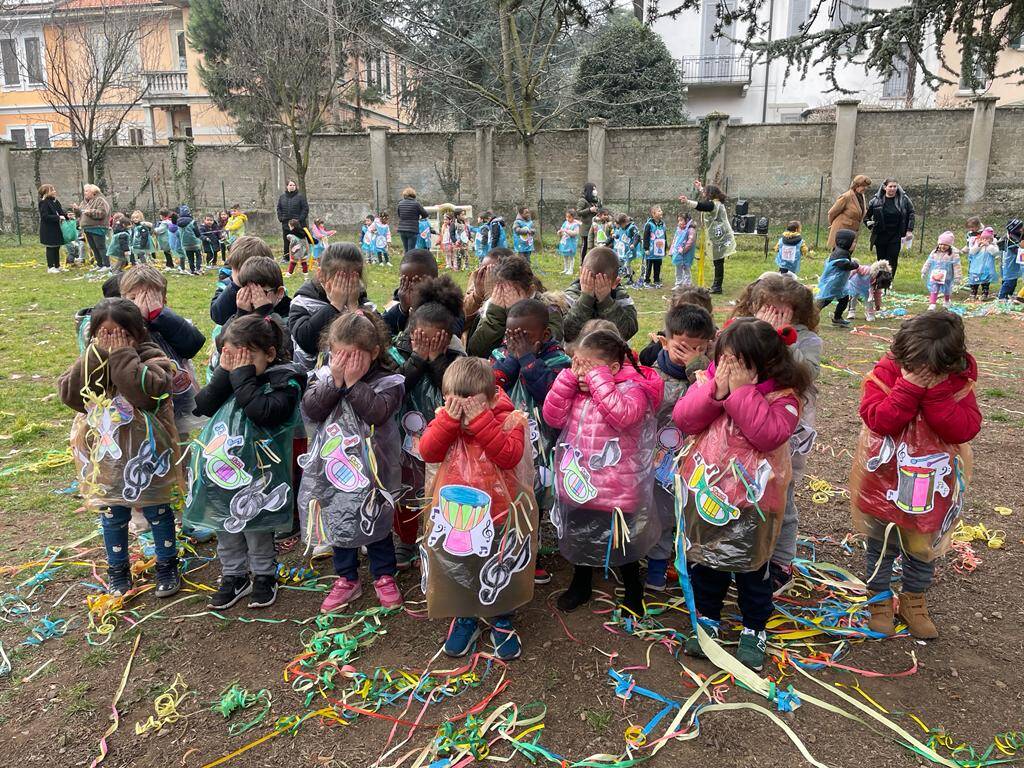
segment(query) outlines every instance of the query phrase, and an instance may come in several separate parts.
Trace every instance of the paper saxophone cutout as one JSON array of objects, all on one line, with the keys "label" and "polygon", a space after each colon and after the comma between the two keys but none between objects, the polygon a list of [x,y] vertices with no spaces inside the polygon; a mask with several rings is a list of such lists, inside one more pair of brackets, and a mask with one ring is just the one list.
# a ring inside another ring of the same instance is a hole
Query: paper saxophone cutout
[{"label": "paper saxophone cutout", "polygon": [[428,545],[434,547],[443,536],[442,548],[451,555],[463,557],[472,554],[483,557],[489,554],[494,536],[493,524],[490,515],[491,497],[483,491],[462,485],[450,485],[441,487],[438,496],[438,505],[432,509],[430,517],[433,529],[428,538]]},{"label": "paper saxophone cutout", "polygon": [[674,472],[675,456],[683,440],[681,431],[673,426],[668,426],[659,431],[657,438],[657,448],[654,455],[654,469],[656,481],[664,487],[671,489],[674,482]]},{"label": "paper saxophone cutout", "polygon": [[562,484],[565,492],[570,499],[576,503],[581,505],[595,498],[598,494],[596,488],[592,485],[590,472],[579,464],[582,454],[578,449],[564,442],[561,446],[563,450],[558,469],[562,472]]},{"label": "paper saxophone cutout", "polygon": [[478,597],[481,605],[492,605],[510,583],[513,575],[523,570],[531,561],[530,540],[529,535],[524,536],[514,529],[509,531],[498,551],[485,562],[480,573],[480,586]]},{"label": "paper saxophone cutout", "polygon": [[401,426],[404,434],[403,443],[403,450],[407,453],[418,459],[422,460],[419,449],[419,441],[426,427],[426,420],[421,412],[417,411],[409,411],[401,418]]},{"label": "paper saxophone cutout", "polygon": [[122,451],[117,441],[117,432],[120,427],[132,421],[134,417],[134,407],[121,396],[117,394],[109,405],[92,407],[88,410],[86,418],[87,423],[97,436],[97,443],[93,453],[93,461],[99,463],[106,455],[115,460],[122,458]]},{"label": "paper saxophone cutout", "polygon": [[353,492],[368,486],[371,482],[364,472],[362,459],[348,455],[347,450],[361,444],[362,438],[357,435],[343,435],[340,425],[330,423],[326,428],[327,438],[319,452],[320,457],[325,460],[324,471],[329,482],[335,487],[344,492]]},{"label": "paper saxophone cutout", "polygon": [[214,426],[214,437],[202,449],[202,454],[205,459],[205,472],[209,480],[225,490],[233,490],[247,486],[252,482],[252,475],[246,472],[241,458],[230,453],[230,451],[244,444],[244,437],[237,435],[228,435],[228,429],[225,424],[219,423]]},{"label": "paper saxophone cutout", "polygon": [[740,509],[730,503],[725,493],[711,484],[721,475],[716,466],[706,464],[700,453],[694,453],[694,467],[686,483],[689,490],[693,491],[696,510],[701,519],[713,525],[723,526],[736,519],[740,516]]},{"label": "paper saxophone cutout", "polygon": [[937,453],[924,456],[911,456],[905,443],[901,443],[896,451],[897,467],[897,489],[886,490],[886,498],[905,513],[913,515],[927,514],[933,510],[936,492],[945,499],[950,493],[950,488],[944,478],[952,471],[949,453]]},{"label": "paper saxophone cutout", "polygon": [[123,474],[123,498],[130,503],[139,499],[143,491],[150,486],[154,478],[166,475],[170,468],[171,460],[171,449],[165,449],[158,457],[154,451],[154,444],[147,439],[142,444],[136,456],[126,462]]},{"label": "paper saxophone cutout", "polygon": [[224,530],[229,533],[238,533],[242,531],[247,523],[265,509],[269,511],[278,511],[288,502],[289,486],[284,481],[267,494],[265,490],[271,479],[270,475],[264,475],[258,480],[254,481],[247,487],[237,492],[231,500],[229,507],[229,517],[224,520]]}]

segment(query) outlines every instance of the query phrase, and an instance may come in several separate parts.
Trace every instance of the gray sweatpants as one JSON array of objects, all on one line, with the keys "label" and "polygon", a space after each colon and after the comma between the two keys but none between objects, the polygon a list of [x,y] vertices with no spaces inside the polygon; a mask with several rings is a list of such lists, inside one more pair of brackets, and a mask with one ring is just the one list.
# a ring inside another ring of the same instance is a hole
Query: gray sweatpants
[{"label": "gray sweatpants", "polygon": [[648,559],[675,561],[675,528],[674,495],[655,482],[653,497],[662,525],[662,532],[657,542],[652,546],[647,555]]},{"label": "gray sweatpants", "polygon": [[935,570],[935,562],[922,561],[902,550],[898,537],[894,531],[888,538],[884,555],[882,551],[883,538],[867,538],[866,567],[866,576],[869,589],[876,592],[883,592],[891,589],[894,561],[901,553],[903,558],[902,573],[902,588],[904,592],[918,593],[926,591],[932,583]]},{"label": "gray sweatpants", "polygon": [[239,533],[231,533],[220,531],[217,535],[217,554],[221,562],[222,574],[226,576],[244,576],[251,572],[254,576],[275,574],[277,569],[273,531],[243,531]]},{"label": "gray sweatpants", "polygon": [[773,563],[789,568],[796,555],[799,524],[799,515],[795,500],[795,491],[796,485],[802,478],[802,472],[799,478],[795,477],[788,487],[786,505],[783,515],[780,532],[771,559]]}]

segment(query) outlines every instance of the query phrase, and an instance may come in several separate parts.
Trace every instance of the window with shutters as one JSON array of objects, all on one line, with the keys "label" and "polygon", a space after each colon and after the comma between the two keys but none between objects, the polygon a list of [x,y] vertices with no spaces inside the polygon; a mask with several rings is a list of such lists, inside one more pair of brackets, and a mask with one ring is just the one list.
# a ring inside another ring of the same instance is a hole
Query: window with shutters
[{"label": "window with shutters", "polygon": [[0,58],[2,58],[3,77],[5,86],[20,86],[20,75],[17,50],[17,41],[10,38],[0,39]]},{"label": "window with shutters", "polygon": [[800,35],[805,30],[801,27],[808,21],[810,0],[790,0],[789,13],[787,28],[787,36],[792,37]]},{"label": "window with shutters", "polygon": [[27,146],[27,133],[25,128],[11,128],[9,131],[9,138],[14,143],[16,148],[21,149],[25,149]]},{"label": "window with shutters", "polygon": [[[832,29],[838,30],[857,24],[862,21],[865,15],[866,0],[837,0],[831,22]],[[856,40],[852,35],[841,47],[847,51],[853,48]]]},{"label": "window with shutters", "polygon": [[51,148],[50,130],[49,127],[43,127],[41,128],[33,128],[33,134],[34,146],[37,148]]},{"label": "window with shutters", "polygon": [[43,82],[43,72],[42,53],[40,39],[35,37],[24,38],[25,58],[25,68],[28,81],[31,84],[39,84]]},{"label": "window with shutters", "polygon": [[128,145],[135,146],[143,146],[145,142],[144,137],[144,132],[142,128],[132,127],[127,130]]},{"label": "window with shutters", "polygon": [[701,54],[706,57],[715,57],[732,56],[734,52],[734,45],[732,40],[736,35],[735,23],[722,27],[720,36],[715,37],[715,29],[721,10],[735,11],[736,0],[702,0],[701,19],[702,36],[701,45]]}]

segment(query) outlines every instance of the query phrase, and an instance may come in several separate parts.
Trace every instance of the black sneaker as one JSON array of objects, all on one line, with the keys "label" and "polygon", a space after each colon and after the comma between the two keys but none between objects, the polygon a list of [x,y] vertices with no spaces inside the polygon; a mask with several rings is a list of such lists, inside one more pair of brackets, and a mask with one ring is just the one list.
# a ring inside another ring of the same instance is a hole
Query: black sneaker
[{"label": "black sneaker", "polygon": [[563,612],[568,613],[575,611],[576,609],[590,601],[592,596],[592,590],[590,587],[584,588],[574,588],[571,584],[569,589],[557,598],[556,603],[558,609]]},{"label": "black sneaker", "polygon": [[156,562],[156,580],[157,584],[155,594],[156,598],[167,598],[177,593],[181,587],[181,581],[178,569],[178,557],[172,557],[166,560]]},{"label": "black sneaker", "polygon": [[262,608],[271,606],[276,600],[278,588],[276,575],[256,575],[253,579],[250,602],[248,604],[248,608]]},{"label": "black sneaker", "polygon": [[248,576],[225,576],[221,578],[219,589],[209,603],[210,609],[219,610],[230,608],[242,598],[252,592],[253,585]]},{"label": "black sneaker", "polygon": [[833,317],[832,323],[833,327],[848,328],[852,325],[850,322],[844,318],[840,317]]},{"label": "black sneaker", "polygon": [[108,567],[107,571],[108,579],[108,593],[114,595],[123,595],[130,591],[133,585],[129,563],[125,563]]}]

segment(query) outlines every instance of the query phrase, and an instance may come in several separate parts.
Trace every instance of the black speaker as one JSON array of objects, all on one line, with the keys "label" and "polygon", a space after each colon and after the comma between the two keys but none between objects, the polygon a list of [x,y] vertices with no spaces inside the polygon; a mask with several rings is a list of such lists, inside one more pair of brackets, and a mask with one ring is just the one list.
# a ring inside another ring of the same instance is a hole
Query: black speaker
[{"label": "black speaker", "polygon": [[758,218],[756,224],[756,233],[760,235],[767,235],[769,228],[769,221],[768,217],[763,216]]},{"label": "black speaker", "polygon": [[745,217],[741,215],[737,214],[732,219],[732,227],[735,232],[743,232],[744,223]]},{"label": "black speaker", "polygon": [[755,217],[752,215],[746,214],[748,215],[738,215],[733,218],[733,228],[734,232],[739,233],[749,234],[754,232],[755,224]]},{"label": "black speaker", "polygon": [[738,199],[736,203],[735,210],[735,214],[738,216],[746,216],[749,211],[749,201],[744,199]]}]

